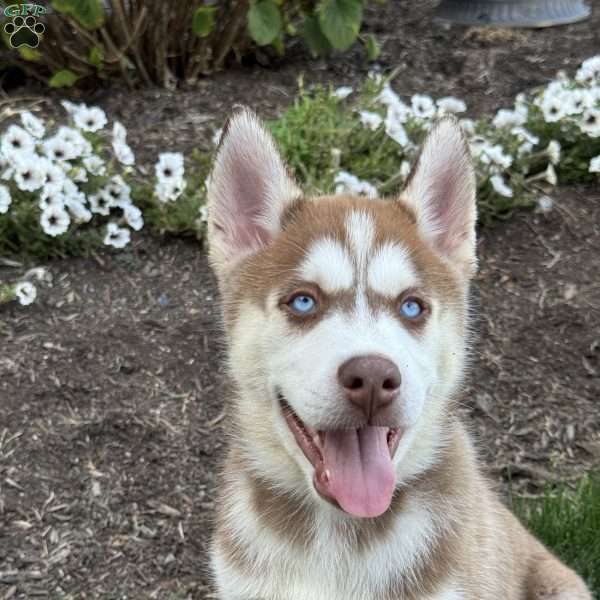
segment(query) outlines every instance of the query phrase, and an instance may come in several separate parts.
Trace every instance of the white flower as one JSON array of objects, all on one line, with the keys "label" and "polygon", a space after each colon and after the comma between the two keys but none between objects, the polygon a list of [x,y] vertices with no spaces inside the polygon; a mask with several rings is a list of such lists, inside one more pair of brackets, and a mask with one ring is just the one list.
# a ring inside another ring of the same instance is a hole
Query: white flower
[{"label": "white flower", "polygon": [[202,223],[208,223],[208,208],[206,204],[204,204],[199,208],[200,219]]},{"label": "white flower", "polygon": [[132,204],[130,204],[125,207],[124,212],[124,218],[126,222],[130,227],[136,231],[138,231],[142,229],[144,225],[144,221],[143,219],[141,210],[137,207]]},{"label": "white flower", "polygon": [[55,208],[64,209],[65,203],[66,198],[62,192],[63,191],[49,190],[44,189],[40,195],[38,203],[39,208],[43,211],[52,207]]},{"label": "white flower", "polygon": [[113,128],[112,134],[113,138],[113,143],[117,142],[124,143],[126,142],[127,130],[119,121],[115,121]]},{"label": "white flower", "polygon": [[578,82],[585,83],[590,83],[596,80],[600,80],[600,55],[596,55],[596,56],[586,59],[582,64],[580,68],[577,72],[575,78]]},{"label": "white flower", "polygon": [[409,162],[405,160],[401,162],[400,169],[400,174],[403,179],[406,179],[409,175],[411,171],[411,166]]},{"label": "white flower", "polygon": [[7,212],[12,201],[8,187],[4,185],[0,185],[0,214],[4,214]]},{"label": "white flower", "polygon": [[559,96],[565,91],[565,81],[561,79],[556,79],[558,80],[551,81],[546,87],[544,91],[544,98]]},{"label": "white flower", "polygon": [[176,200],[181,194],[185,188],[186,184],[185,180],[182,179],[178,180],[167,180],[159,181],[156,185],[154,191],[160,202],[164,203]]},{"label": "white flower", "polygon": [[483,158],[482,162],[489,164],[490,160],[485,153],[485,150],[491,147],[488,141],[482,136],[473,136],[469,141],[469,146],[471,154],[474,158],[480,158],[480,160]]},{"label": "white flower", "polygon": [[526,116],[516,110],[500,109],[496,114],[492,122],[495,127],[499,128],[521,126],[526,122]]},{"label": "white flower", "polygon": [[337,98],[341,100],[343,100],[349,96],[353,92],[353,88],[349,86],[344,86],[337,88],[333,93],[333,95]]},{"label": "white flower", "polygon": [[589,167],[589,172],[592,173],[600,173],[600,155],[591,159]]},{"label": "white flower", "polygon": [[65,126],[61,126],[55,135],[58,139],[63,141],[67,146],[69,148],[68,153],[70,157],[68,160],[82,156],[89,156],[92,152],[92,147],[89,141],[77,130],[73,128]]},{"label": "white flower", "polygon": [[15,296],[19,303],[24,306],[32,304],[35,300],[37,295],[37,290],[35,286],[31,283],[27,281],[23,281],[17,283],[15,287]]},{"label": "white flower", "polygon": [[517,126],[511,129],[511,133],[516,136],[521,143],[518,149],[518,155],[521,156],[531,153],[533,147],[539,143],[539,138],[524,128],[525,127]]},{"label": "white flower", "polygon": [[334,183],[336,184],[335,191],[336,194],[347,193],[359,195],[364,195],[370,198],[375,198],[378,196],[376,188],[368,182],[360,180],[355,176],[345,171],[341,171],[335,176]]},{"label": "white flower", "polygon": [[96,155],[92,155],[83,159],[83,165],[91,175],[100,176],[104,175],[106,173],[106,169],[104,160],[100,157]]},{"label": "white flower", "polygon": [[65,198],[70,198],[75,199],[81,202],[85,203],[85,194],[79,190],[73,181],[65,177],[61,190]]},{"label": "white flower", "polygon": [[396,105],[403,105],[403,103],[398,95],[394,92],[389,83],[386,83],[379,94],[376,98],[377,101],[389,107]]},{"label": "white flower", "polygon": [[361,124],[368,128],[372,130],[376,130],[381,124],[383,120],[379,114],[373,112],[365,111],[359,111],[360,120]]},{"label": "white flower", "polygon": [[513,157],[509,155],[504,153],[504,149],[500,144],[492,146],[484,146],[481,158],[483,162],[489,162],[484,159],[484,156],[497,165],[498,165],[504,169],[508,169],[511,165],[513,161]]},{"label": "white flower", "polygon": [[126,206],[131,205],[131,188],[123,179],[120,175],[116,175],[111,178],[111,180],[104,189],[105,192],[111,200],[111,206],[116,206],[124,210]]},{"label": "white flower", "polygon": [[518,156],[523,156],[531,153],[534,147],[532,143],[527,141],[524,141],[518,148],[517,152]]},{"label": "white flower", "polygon": [[219,127],[214,133],[212,137],[212,142],[214,146],[218,146],[221,140],[223,129]]},{"label": "white flower", "polygon": [[410,145],[410,141],[403,125],[399,122],[394,120],[386,119],[386,134],[398,144],[403,147]]},{"label": "white flower", "polygon": [[9,126],[6,132],[2,137],[0,144],[0,150],[5,158],[11,162],[16,157],[22,155],[31,155],[35,150],[35,143],[34,139],[26,130],[19,126],[14,124]]},{"label": "white flower", "polygon": [[440,112],[443,114],[455,114],[465,112],[467,109],[466,103],[462,100],[454,97],[449,96],[438,99],[436,103]]},{"label": "white flower", "polygon": [[593,108],[591,109],[587,109],[583,114],[579,124],[580,129],[588,135],[588,136],[596,138],[596,137],[600,137],[600,110]]},{"label": "white flower", "polygon": [[475,135],[475,123],[472,119],[464,118],[459,121],[459,124],[464,132],[469,136],[471,136]]},{"label": "white flower", "polygon": [[526,94],[520,92],[516,97],[514,107],[515,112],[519,114],[522,120],[521,124],[525,124],[527,119],[529,110],[528,105],[528,100]]},{"label": "white flower", "polygon": [[131,236],[129,229],[117,227],[117,224],[110,222],[107,226],[107,232],[103,241],[105,245],[109,245],[119,249],[125,247],[130,242]]},{"label": "white flower", "polygon": [[539,138],[523,127],[519,126],[511,128],[511,134],[515,135],[519,140],[519,141],[523,141],[527,142],[533,146],[537,145],[539,142]]},{"label": "white flower", "polygon": [[52,274],[48,268],[44,267],[33,267],[26,272],[23,278],[27,280],[34,279],[39,282],[51,284],[53,280]]},{"label": "white flower", "polygon": [[68,210],[72,216],[75,222],[80,223],[86,223],[90,221],[93,216],[91,212],[80,199],[73,197],[67,197],[65,200],[65,205]]},{"label": "white flower", "polygon": [[552,198],[546,195],[537,198],[537,208],[538,212],[546,213],[552,210],[553,206],[554,206],[554,202]]},{"label": "white flower", "polygon": [[84,104],[74,111],[72,115],[75,125],[80,129],[90,132],[95,132],[103,128],[107,123],[106,113],[98,107],[88,107]]},{"label": "white flower", "polygon": [[558,180],[556,172],[553,165],[550,163],[547,167],[546,171],[544,173],[544,177],[548,183],[554,186],[557,184]]},{"label": "white flower", "polygon": [[76,104],[67,100],[63,100],[62,99],[61,104],[65,110],[66,110],[69,115],[73,115],[79,109],[85,105],[81,104]]},{"label": "white flower", "polygon": [[505,182],[501,175],[494,175],[490,178],[490,182],[496,193],[502,196],[507,197],[513,197],[513,191]]},{"label": "white flower", "polygon": [[38,159],[39,165],[44,174],[44,190],[60,190],[62,187],[66,178],[64,171],[56,164],[47,158],[43,157]]},{"label": "white flower", "polygon": [[112,147],[116,157],[119,162],[124,165],[127,166],[133,165],[135,163],[135,159],[134,154],[130,147],[125,143],[121,142],[113,141]]},{"label": "white flower", "polygon": [[417,118],[427,119],[434,117],[436,113],[435,105],[431,97],[419,94],[412,95],[411,101],[412,111]]},{"label": "white flower", "polygon": [[566,113],[565,108],[566,108],[564,100],[559,96],[555,94],[545,95],[541,104],[541,108],[543,112],[545,121],[549,123],[552,122],[556,122],[562,119]]},{"label": "white flower", "polygon": [[155,173],[159,181],[179,180],[183,178],[184,174],[184,159],[183,154],[179,153],[167,152],[159,154],[159,159],[155,166]]},{"label": "white flower", "polygon": [[39,156],[35,155],[29,156],[22,156],[14,163],[14,179],[19,189],[25,191],[34,191],[43,187],[46,179],[46,174],[40,164]]},{"label": "white flower", "polygon": [[114,205],[112,198],[106,189],[103,189],[94,194],[90,194],[88,197],[91,212],[99,215],[107,216],[110,214],[110,210]]},{"label": "white flower", "polygon": [[81,166],[77,166],[72,169],[70,174],[71,178],[75,182],[83,183],[88,181],[88,176],[87,172],[85,168]]},{"label": "white flower", "polygon": [[565,113],[569,115],[577,115],[582,113],[587,108],[592,108],[595,102],[593,95],[589,90],[575,89],[576,90],[565,91],[561,97],[564,101],[565,105]]},{"label": "white flower", "polygon": [[386,117],[386,121],[391,122],[395,124],[402,124],[407,122],[411,114],[411,109],[405,104],[401,102],[396,103],[398,104],[392,104],[388,105],[387,110]]},{"label": "white flower", "polygon": [[559,142],[555,140],[551,140],[548,145],[546,149],[546,153],[548,154],[549,159],[553,165],[557,165],[560,161],[561,153],[561,146]]},{"label": "white flower", "polygon": [[55,206],[50,206],[43,210],[41,214],[40,222],[45,233],[50,236],[54,237],[63,234],[67,231],[71,221],[69,215],[63,207]]},{"label": "white flower", "polygon": [[44,124],[42,120],[36,117],[29,111],[25,111],[20,114],[22,124],[27,132],[35,138],[42,138],[45,133],[45,128]]},{"label": "white flower", "polygon": [[43,151],[46,156],[53,161],[62,162],[76,158],[73,154],[73,148],[63,139],[57,136],[53,136],[43,143]]}]

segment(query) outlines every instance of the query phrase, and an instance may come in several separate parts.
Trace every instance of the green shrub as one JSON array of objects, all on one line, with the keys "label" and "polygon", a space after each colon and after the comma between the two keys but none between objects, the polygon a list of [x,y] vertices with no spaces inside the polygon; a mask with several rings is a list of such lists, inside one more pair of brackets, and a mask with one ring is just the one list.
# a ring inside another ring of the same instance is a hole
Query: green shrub
[{"label": "green shrub", "polygon": [[[52,15],[44,19],[45,30],[38,48],[23,46],[11,52],[14,61],[28,73],[47,82],[52,87],[67,87],[90,80],[113,78],[121,78],[130,85],[140,84],[172,87],[178,80],[193,81],[200,75],[222,69],[228,60],[251,54],[259,47],[266,47],[278,54],[283,54],[290,38],[301,36],[314,55],[346,50],[358,39],[363,16],[363,6],[368,0],[201,0],[169,2],[156,0],[52,0],[46,10]],[[377,57],[378,48],[372,36],[364,36],[369,58]],[[13,19],[13,11],[9,8],[5,20]],[[11,47],[8,36],[4,35],[6,46]]]}]

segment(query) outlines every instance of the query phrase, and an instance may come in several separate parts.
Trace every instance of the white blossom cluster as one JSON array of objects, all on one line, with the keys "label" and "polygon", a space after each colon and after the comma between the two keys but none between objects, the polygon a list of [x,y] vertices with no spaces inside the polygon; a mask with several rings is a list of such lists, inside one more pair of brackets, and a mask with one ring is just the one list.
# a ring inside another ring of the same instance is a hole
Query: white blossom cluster
[{"label": "white blossom cluster", "polygon": [[[42,234],[53,237],[61,236],[76,227],[92,221],[105,228],[104,244],[118,248],[124,248],[131,240],[131,230],[140,231],[144,225],[142,211],[133,203],[130,186],[125,179],[135,172],[135,154],[127,142],[127,129],[117,120],[107,132],[108,118],[101,108],[78,104],[66,100],[61,103],[69,116],[70,124],[53,127],[28,111],[20,112],[20,123],[11,123],[0,137],[0,215],[19,208],[19,204],[35,205]],[[178,198],[185,187],[183,155],[178,153],[162,153],[156,165],[156,182],[154,193],[160,203],[172,202]]]},{"label": "white blossom cluster", "polygon": [[[600,55],[584,61],[572,80],[562,74],[534,95],[518,94],[512,109],[502,109],[489,121],[475,121],[463,118],[459,121],[465,133],[475,163],[480,192],[508,198],[514,197],[513,181],[529,190],[534,182],[555,186],[558,180],[556,166],[560,164],[562,152],[561,139],[576,137],[581,144],[588,144],[600,136]],[[458,98],[447,97],[436,100],[427,95],[415,94],[406,102],[385,82],[374,104],[365,109],[357,111],[357,117],[362,126],[372,131],[380,131],[398,144],[402,158],[396,180],[399,184],[408,177],[410,170],[409,161],[414,160],[418,144],[437,118],[447,114],[459,115],[467,110],[466,104]],[[377,185],[341,169],[335,176],[336,192],[360,194],[372,197],[377,195]],[[342,87],[333,92],[336,98],[342,101],[354,92],[351,87]],[[590,159],[588,170],[593,173],[600,172],[600,155]],[[532,130],[551,132],[551,140],[546,134],[543,148],[540,136]],[[548,196],[540,196],[538,204],[547,206]],[[374,78],[381,83],[380,75]]]}]

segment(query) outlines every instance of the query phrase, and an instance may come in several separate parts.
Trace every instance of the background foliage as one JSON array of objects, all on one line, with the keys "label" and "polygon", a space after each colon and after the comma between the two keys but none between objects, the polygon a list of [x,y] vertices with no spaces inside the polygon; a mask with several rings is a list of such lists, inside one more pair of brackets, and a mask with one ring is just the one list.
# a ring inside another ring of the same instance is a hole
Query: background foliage
[{"label": "background foliage", "polygon": [[[167,2],[162,0],[51,0],[48,14],[44,19],[46,30],[37,49],[24,46],[8,52],[8,61],[21,67],[29,74],[48,83],[51,87],[66,87],[99,79],[120,78],[130,85],[142,84],[172,87],[179,80],[192,81],[202,75],[224,68],[229,59],[239,60],[263,47],[262,56],[271,53],[282,55],[290,41],[300,37],[314,55],[347,50],[359,36],[366,0],[220,0]],[[369,58],[375,58],[379,51],[373,36],[364,36]],[[6,47],[11,48],[5,35]]]}]

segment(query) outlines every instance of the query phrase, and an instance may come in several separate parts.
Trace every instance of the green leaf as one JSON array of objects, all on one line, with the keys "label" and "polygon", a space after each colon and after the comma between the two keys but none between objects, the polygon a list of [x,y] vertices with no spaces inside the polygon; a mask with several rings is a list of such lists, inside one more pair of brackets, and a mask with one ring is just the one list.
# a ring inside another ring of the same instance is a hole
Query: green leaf
[{"label": "green leaf", "polygon": [[59,12],[66,14],[72,17],[85,28],[91,30],[96,29],[102,26],[104,22],[104,12],[103,5],[101,0],[52,0],[52,7]]},{"label": "green leaf", "polygon": [[95,46],[90,50],[88,59],[90,63],[98,69],[102,67],[104,56],[103,48],[100,46]]},{"label": "green leaf", "polygon": [[375,61],[380,56],[381,52],[381,48],[377,40],[373,34],[369,34],[366,38],[365,42],[365,46],[367,51],[367,57],[368,61]]},{"label": "green leaf", "polygon": [[217,10],[217,6],[201,6],[195,11],[193,18],[192,30],[198,37],[203,38],[208,36],[214,30],[214,24],[215,14]]},{"label": "green leaf", "polygon": [[50,87],[58,88],[61,87],[70,87],[74,85],[78,79],[78,76],[73,72],[67,69],[56,71],[49,80],[48,83]]},{"label": "green leaf", "polygon": [[310,51],[313,57],[321,56],[329,52],[332,48],[332,47],[329,41],[324,35],[320,27],[318,17],[315,15],[311,15],[306,17],[302,25],[302,36]]},{"label": "green leaf", "polygon": [[280,11],[276,3],[272,0],[260,0],[252,5],[248,13],[248,28],[251,36],[256,43],[262,46],[272,43],[278,36],[282,28],[282,20]]},{"label": "green leaf", "polygon": [[22,46],[18,48],[19,55],[27,61],[38,62],[42,59],[43,55],[36,49],[31,48],[27,46]]},{"label": "green leaf", "polygon": [[273,39],[272,45],[276,51],[278,55],[282,57],[283,56],[285,55],[285,44],[283,35],[278,36],[274,41]]},{"label": "green leaf", "polygon": [[362,0],[323,0],[319,8],[319,22],[323,33],[335,49],[343,51],[348,49],[356,39],[360,30],[363,9]]}]

